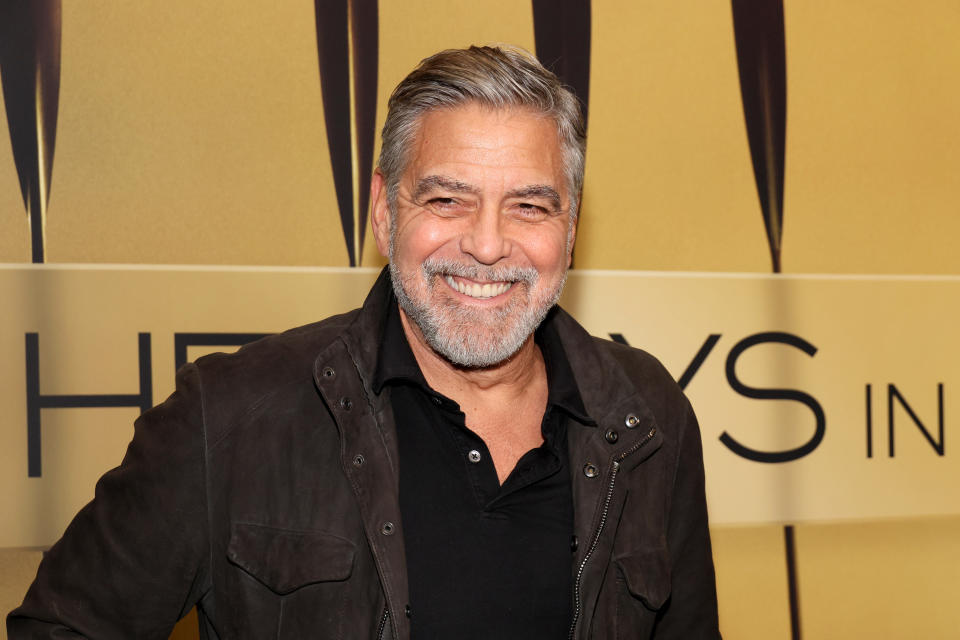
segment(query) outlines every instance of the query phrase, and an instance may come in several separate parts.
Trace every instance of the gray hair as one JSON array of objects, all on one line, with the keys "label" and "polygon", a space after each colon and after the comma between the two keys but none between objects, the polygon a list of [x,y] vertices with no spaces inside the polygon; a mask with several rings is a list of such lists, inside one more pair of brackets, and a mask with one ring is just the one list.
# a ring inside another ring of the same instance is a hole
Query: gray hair
[{"label": "gray hair", "polygon": [[379,168],[386,180],[388,201],[391,210],[395,210],[399,180],[406,167],[408,151],[418,130],[423,115],[430,110],[455,107],[472,102],[499,109],[514,107],[528,108],[554,120],[560,142],[570,198],[570,217],[575,216],[583,182],[585,147],[585,129],[579,102],[570,89],[566,87],[530,53],[520,48],[501,46],[472,46],[467,49],[453,49],[442,51],[423,60],[396,88],[389,99],[387,117],[383,128]]}]

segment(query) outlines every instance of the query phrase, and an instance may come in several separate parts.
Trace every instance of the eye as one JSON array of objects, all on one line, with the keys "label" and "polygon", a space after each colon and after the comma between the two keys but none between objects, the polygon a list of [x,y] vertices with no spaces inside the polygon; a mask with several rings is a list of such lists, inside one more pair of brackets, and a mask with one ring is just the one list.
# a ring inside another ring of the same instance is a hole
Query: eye
[{"label": "eye", "polygon": [[454,213],[461,207],[461,203],[456,199],[449,197],[434,197],[427,200],[426,205],[435,212],[440,213]]},{"label": "eye", "polygon": [[548,215],[548,210],[541,206],[531,203],[525,202],[521,202],[514,205],[514,208],[520,216],[526,219],[540,219]]}]

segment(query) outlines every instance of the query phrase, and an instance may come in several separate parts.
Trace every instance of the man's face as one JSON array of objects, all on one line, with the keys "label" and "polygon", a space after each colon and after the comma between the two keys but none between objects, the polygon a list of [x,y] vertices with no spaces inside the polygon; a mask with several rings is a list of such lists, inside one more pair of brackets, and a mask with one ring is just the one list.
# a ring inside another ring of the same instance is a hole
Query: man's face
[{"label": "man's face", "polygon": [[559,297],[570,261],[574,230],[569,213],[570,200],[554,121],[524,109],[497,110],[470,104],[426,113],[409,152],[406,171],[400,179],[395,211],[386,211],[385,194],[380,194],[380,216],[374,215],[374,228],[380,250],[390,255],[392,277],[401,307],[432,349],[460,366],[481,367],[500,363],[518,351]]}]

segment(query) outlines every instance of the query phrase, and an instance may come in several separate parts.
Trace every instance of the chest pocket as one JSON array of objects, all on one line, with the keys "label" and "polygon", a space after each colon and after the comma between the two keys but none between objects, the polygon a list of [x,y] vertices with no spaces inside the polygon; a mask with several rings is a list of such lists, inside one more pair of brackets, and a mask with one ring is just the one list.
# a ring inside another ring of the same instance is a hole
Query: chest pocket
[{"label": "chest pocket", "polygon": [[233,583],[232,617],[236,627],[231,637],[245,638],[291,640],[309,637],[320,639],[343,638],[345,621],[357,618],[350,603],[365,603],[356,592],[358,580],[349,580],[354,571],[356,559],[355,545],[351,541],[329,533],[293,531],[252,524],[233,524],[226,557],[237,569],[237,580]]},{"label": "chest pocket", "polygon": [[666,604],[671,592],[671,582],[669,557],[665,549],[635,550],[634,552],[616,557],[618,594],[616,620],[616,638],[648,638],[652,633],[658,611]]},{"label": "chest pocket", "polygon": [[286,595],[309,584],[344,581],[349,578],[353,570],[355,547],[351,541],[328,533],[292,531],[251,524],[233,524],[227,555],[229,560],[278,595]]},{"label": "chest pocket", "polygon": [[237,580],[232,582],[233,601],[231,608],[237,627],[233,636],[244,638],[293,640],[308,637],[320,639],[344,637],[344,625],[364,624],[363,616],[357,614],[371,608],[370,595],[357,591],[363,581],[351,580],[359,561],[354,543],[342,537],[325,532],[288,530],[253,524],[234,523],[226,554],[228,559],[237,569]]}]

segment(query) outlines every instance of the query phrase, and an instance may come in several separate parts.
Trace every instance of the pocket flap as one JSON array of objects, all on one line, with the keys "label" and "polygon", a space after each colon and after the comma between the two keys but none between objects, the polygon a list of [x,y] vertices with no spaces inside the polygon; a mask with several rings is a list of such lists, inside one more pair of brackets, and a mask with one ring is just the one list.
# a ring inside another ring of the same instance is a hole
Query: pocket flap
[{"label": "pocket flap", "polygon": [[670,566],[668,553],[663,549],[652,549],[650,550],[639,550],[617,557],[615,561],[631,595],[642,601],[645,606],[652,610],[659,610],[667,600],[671,592],[671,585]]},{"label": "pocket flap", "polygon": [[347,580],[352,572],[355,548],[351,541],[329,533],[295,531],[237,522],[232,528],[227,554],[230,561],[248,573],[276,593],[284,595],[310,583]]}]

